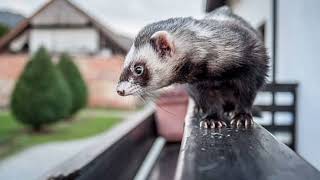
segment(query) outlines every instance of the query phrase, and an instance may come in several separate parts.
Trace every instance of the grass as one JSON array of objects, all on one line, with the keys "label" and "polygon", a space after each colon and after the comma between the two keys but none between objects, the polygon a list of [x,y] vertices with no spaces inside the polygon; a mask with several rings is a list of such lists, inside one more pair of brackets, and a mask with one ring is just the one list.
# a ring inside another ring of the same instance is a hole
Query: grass
[{"label": "grass", "polygon": [[64,141],[78,139],[88,137],[98,134],[110,128],[117,123],[118,123],[121,118],[121,112],[116,111],[94,110],[84,110],[77,115],[72,121],[63,121],[53,125],[48,128],[48,132],[40,134],[31,132],[23,125],[17,122],[12,115],[8,112],[0,112],[0,159],[27,148],[34,145],[50,142],[60,141]]}]

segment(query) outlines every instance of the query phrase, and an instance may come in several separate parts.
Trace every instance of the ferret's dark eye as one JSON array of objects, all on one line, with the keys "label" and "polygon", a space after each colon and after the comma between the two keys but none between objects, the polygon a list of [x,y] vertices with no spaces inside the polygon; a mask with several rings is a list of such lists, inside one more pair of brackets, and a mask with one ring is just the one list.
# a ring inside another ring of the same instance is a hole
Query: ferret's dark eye
[{"label": "ferret's dark eye", "polygon": [[136,75],[138,76],[142,75],[144,71],[144,67],[142,66],[136,66],[134,69],[135,76]]}]

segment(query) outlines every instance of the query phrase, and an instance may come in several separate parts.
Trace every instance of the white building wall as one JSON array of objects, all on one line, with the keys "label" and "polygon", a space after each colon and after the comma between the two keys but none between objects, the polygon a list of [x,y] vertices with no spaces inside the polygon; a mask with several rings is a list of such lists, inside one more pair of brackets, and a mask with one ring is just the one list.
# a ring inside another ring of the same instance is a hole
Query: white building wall
[{"label": "white building wall", "polygon": [[41,12],[31,19],[31,24],[34,25],[55,25],[59,24],[64,25],[84,25],[88,23],[89,23],[89,18],[84,15],[78,11],[73,7],[65,0],[54,0],[46,9],[41,11]]},{"label": "white building wall", "polygon": [[320,114],[320,58],[318,53],[320,52],[320,0],[308,0],[304,1],[298,0],[278,0],[279,5],[278,20],[279,25],[278,38],[277,76],[278,82],[296,81],[299,83],[298,96],[298,137],[297,141],[298,149],[298,153],[320,170]]},{"label": "white building wall", "polygon": [[58,52],[81,53],[96,53],[99,49],[99,33],[95,29],[91,28],[80,28],[76,29],[32,29],[30,33],[29,43],[30,47],[30,52],[32,53],[36,51],[40,46],[44,46],[51,52]]}]

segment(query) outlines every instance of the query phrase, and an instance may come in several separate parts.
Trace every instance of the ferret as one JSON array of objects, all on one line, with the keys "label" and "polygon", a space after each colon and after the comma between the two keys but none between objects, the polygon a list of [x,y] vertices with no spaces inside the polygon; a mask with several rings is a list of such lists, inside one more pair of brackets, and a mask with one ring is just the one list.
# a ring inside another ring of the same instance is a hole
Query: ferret
[{"label": "ferret", "polygon": [[137,35],[132,46],[127,55],[124,62],[124,68],[120,76],[119,82],[117,86],[117,93],[122,96],[133,95],[141,96],[176,83],[185,85],[190,96],[194,101],[196,106],[195,115],[200,115],[200,126],[206,128],[220,128],[225,126],[248,127],[253,126],[252,107],[258,90],[265,84],[269,67],[269,58],[260,34],[243,19],[232,12],[229,7],[224,6],[210,13],[202,19],[195,19],[191,17],[175,18],[164,20],[147,25]]}]

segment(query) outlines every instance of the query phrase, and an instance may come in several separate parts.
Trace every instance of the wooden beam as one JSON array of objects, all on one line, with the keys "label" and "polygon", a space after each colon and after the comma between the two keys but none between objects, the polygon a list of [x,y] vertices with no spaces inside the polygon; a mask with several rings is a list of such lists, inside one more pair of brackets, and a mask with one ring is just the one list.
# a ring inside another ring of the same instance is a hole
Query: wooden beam
[{"label": "wooden beam", "polygon": [[114,180],[127,179],[133,179],[144,160],[146,155],[151,147],[156,138],[155,124],[154,119],[154,111],[153,107],[149,106],[141,111],[130,116],[117,126],[108,132],[101,135],[104,140],[98,143],[93,147],[89,149],[86,149],[62,164],[55,169],[51,170],[38,179],[61,180],[79,179],[83,180],[100,179],[110,179]]},{"label": "wooden beam", "polygon": [[277,140],[264,128],[257,124],[251,129],[238,129],[234,128],[212,129],[205,129],[199,128],[199,119],[191,118],[189,114],[186,120],[185,131],[180,152],[175,180],[194,180],[198,179],[205,180],[213,179],[234,180],[286,180],[284,179],[297,180],[305,179],[312,180],[316,180],[320,179],[320,172],[299,156],[287,146]]}]

